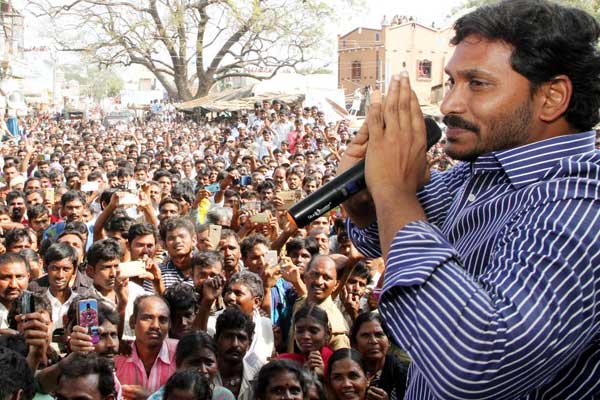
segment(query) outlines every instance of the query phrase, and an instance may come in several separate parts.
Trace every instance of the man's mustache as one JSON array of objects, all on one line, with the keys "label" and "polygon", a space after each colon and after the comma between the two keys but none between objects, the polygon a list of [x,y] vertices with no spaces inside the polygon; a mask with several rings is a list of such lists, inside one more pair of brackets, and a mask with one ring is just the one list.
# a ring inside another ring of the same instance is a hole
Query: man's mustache
[{"label": "man's mustache", "polygon": [[447,126],[454,128],[457,128],[471,131],[478,134],[480,130],[478,126],[468,121],[467,121],[460,117],[453,114],[447,114],[443,119],[443,123]]}]

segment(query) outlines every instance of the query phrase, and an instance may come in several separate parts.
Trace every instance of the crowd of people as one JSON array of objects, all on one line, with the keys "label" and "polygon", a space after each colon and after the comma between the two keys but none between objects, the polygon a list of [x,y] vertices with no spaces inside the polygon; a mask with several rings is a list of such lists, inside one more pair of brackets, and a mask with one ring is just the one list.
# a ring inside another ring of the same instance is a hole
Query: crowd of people
[{"label": "crowd of people", "polygon": [[[384,265],[381,258],[369,259],[358,252],[347,237],[343,209],[337,208],[300,230],[287,217],[287,208],[334,178],[338,161],[354,134],[346,120],[330,124],[316,107],[289,106],[276,100],[257,103],[253,112],[216,120],[186,121],[179,115],[153,110],[150,120],[104,128],[98,121],[70,121],[42,115],[21,122],[23,137],[6,136],[0,146],[2,169],[0,216],[1,243],[0,268],[0,398],[12,394],[26,400],[50,395],[62,399],[280,399],[402,399],[406,383],[407,359],[391,350],[385,323],[376,312]],[[439,169],[451,165],[437,147],[430,152],[430,162]]]}]

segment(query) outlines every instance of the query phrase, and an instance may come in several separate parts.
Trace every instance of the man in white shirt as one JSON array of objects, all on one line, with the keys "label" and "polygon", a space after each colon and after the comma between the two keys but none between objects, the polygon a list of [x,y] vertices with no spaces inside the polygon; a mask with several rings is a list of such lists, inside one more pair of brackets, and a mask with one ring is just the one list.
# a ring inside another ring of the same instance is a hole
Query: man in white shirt
[{"label": "man in white shirt", "polygon": [[49,247],[44,256],[44,264],[46,267],[48,275],[49,286],[46,290],[45,296],[48,298],[52,308],[52,318],[55,329],[63,328],[64,324],[64,320],[70,305],[77,294],[70,288],[69,284],[74,274],[77,263],[78,255],[74,248],[65,243],[55,243]]}]

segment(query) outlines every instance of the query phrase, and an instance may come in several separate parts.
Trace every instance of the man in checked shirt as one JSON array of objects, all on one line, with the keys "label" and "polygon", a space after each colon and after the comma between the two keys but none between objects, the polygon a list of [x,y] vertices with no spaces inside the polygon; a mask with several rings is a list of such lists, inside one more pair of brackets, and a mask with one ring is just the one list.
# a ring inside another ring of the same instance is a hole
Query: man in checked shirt
[{"label": "man in checked shirt", "polygon": [[540,0],[510,0],[477,9],[456,21],[455,50],[446,67],[450,87],[441,106],[448,127],[445,153],[462,162],[444,173],[427,172],[425,129],[420,109],[406,72],[393,77],[384,104],[372,104],[366,123],[345,152],[338,174],[366,157],[365,174],[368,190],[346,202],[349,233],[359,250],[370,257],[386,256],[385,280],[379,306],[394,339],[412,358],[406,399],[588,399],[600,396],[600,154],[594,150],[595,133],[591,128],[598,123],[600,103],[600,53],[598,49],[599,23],[585,12]]}]

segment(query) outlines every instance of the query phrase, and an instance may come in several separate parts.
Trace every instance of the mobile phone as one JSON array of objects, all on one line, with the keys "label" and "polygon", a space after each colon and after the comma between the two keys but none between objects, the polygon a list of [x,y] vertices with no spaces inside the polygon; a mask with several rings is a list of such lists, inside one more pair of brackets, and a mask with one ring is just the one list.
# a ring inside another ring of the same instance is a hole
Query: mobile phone
[{"label": "mobile phone", "polygon": [[247,186],[251,184],[251,176],[247,175],[244,175],[240,177],[239,182],[240,186]]},{"label": "mobile phone", "polygon": [[270,267],[271,267],[277,264],[278,260],[278,252],[275,250],[270,250],[266,252],[265,257],[265,264]]},{"label": "mobile phone", "polygon": [[209,240],[215,250],[218,247],[220,241],[222,228],[220,225],[215,225],[211,224],[210,226],[209,224]]},{"label": "mobile phone", "polygon": [[281,198],[283,201],[283,206],[279,209],[283,210],[287,210],[295,204],[301,199],[301,191],[297,190],[289,190],[287,191],[282,191],[277,193],[277,196]]},{"label": "mobile phone", "polygon": [[258,223],[265,224],[269,222],[269,213],[267,212],[263,212],[251,216],[250,219],[250,221],[254,223]]},{"label": "mobile phone", "polygon": [[93,181],[91,182],[86,182],[81,185],[81,191],[86,192],[95,192],[99,190],[99,184],[97,181]]},{"label": "mobile phone", "polygon": [[32,292],[26,290],[22,292],[21,303],[21,314],[29,314],[34,312],[35,310],[35,299],[32,295]]},{"label": "mobile phone", "polygon": [[119,206],[135,206],[139,204],[139,199],[137,195],[127,192],[120,192],[124,194],[119,198]]},{"label": "mobile phone", "polygon": [[139,260],[137,261],[132,261],[119,263],[118,267],[119,273],[121,277],[137,277],[145,274],[146,270],[146,265],[143,261]]},{"label": "mobile phone", "polygon": [[209,185],[205,186],[204,185],[204,189],[211,193],[215,193],[220,191],[220,184],[217,183]]},{"label": "mobile phone", "polygon": [[45,188],[44,191],[44,197],[46,201],[51,203],[54,204],[55,200],[55,193],[54,188]]},{"label": "mobile phone", "polygon": [[93,299],[86,299],[78,302],[77,307],[78,312],[77,315],[77,321],[78,325],[84,327],[88,329],[88,333],[92,338],[92,343],[97,344],[100,339],[99,331],[98,308],[97,300]]}]

